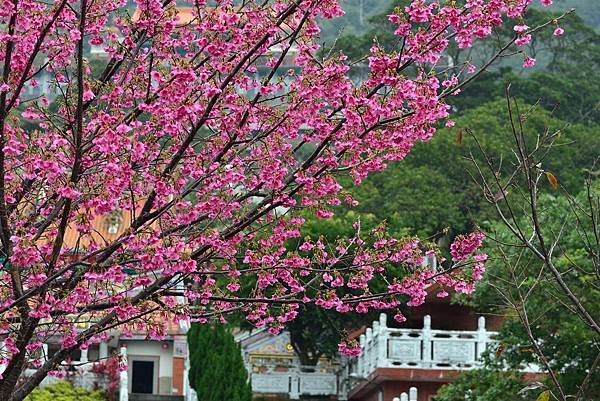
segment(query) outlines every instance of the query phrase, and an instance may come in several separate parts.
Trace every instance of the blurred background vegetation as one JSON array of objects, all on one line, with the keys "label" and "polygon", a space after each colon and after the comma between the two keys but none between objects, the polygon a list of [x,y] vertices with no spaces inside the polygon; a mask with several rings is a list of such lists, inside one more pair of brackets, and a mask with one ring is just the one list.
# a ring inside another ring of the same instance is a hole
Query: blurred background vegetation
[{"label": "blurred background vegetation", "polygon": [[[443,249],[457,235],[481,227],[510,243],[510,236],[497,221],[496,212],[483,198],[480,187],[473,181],[473,160],[484,161],[470,133],[476,136],[485,152],[496,163],[502,160],[507,168],[499,173],[508,173],[514,166],[505,88],[510,85],[511,95],[517,99],[520,112],[528,114],[523,122],[528,140],[534,141],[539,133],[560,131],[560,137],[543,159],[543,168],[557,178],[560,188],[556,191],[549,182],[542,197],[544,205],[552,210],[544,221],[550,229],[557,229],[569,214],[567,207],[570,197],[583,196],[585,181],[594,178],[600,153],[600,8],[597,0],[554,0],[554,6],[549,8],[535,7],[529,10],[523,22],[532,27],[554,19],[565,10],[576,9],[559,23],[566,33],[561,36],[553,36],[553,26],[539,33],[529,45],[513,50],[526,52],[538,60],[535,68],[524,70],[519,55],[501,60],[448,102],[452,107],[456,124],[453,128],[440,127],[438,133],[427,144],[417,144],[404,161],[389,164],[387,170],[373,174],[357,188],[347,181],[345,186],[360,203],[354,208],[339,207],[331,220],[320,220],[308,213],[307,234],[314,238],[323,237],[330,241],[349,235],[348,229],[358,218],[367,228],[384,221],[391,232],[400,235],[418,235],[436,242]],[[446,386],[437,399],[442,401],[477,400],[514,400],[522,397],[516,393],[526,384],[517,367],[535,360],[521,323],[507,311],[506,304],[498,294],[498,284],[506,273],[505,265],[492,257],[486,278],[473,297],[456,297],[453,301],[471,305],[482,313],[507,315],[500,339],[506,350],[487,360],[484,368],[464,375],[456,383]],[[556,289],[549,284],[536,288],[528,305],[536,319],[533,329],[560,375],[561,384],[571,393],[576,393],[594,359],[600,352],[600,339],[566,308]],[[322,33],[323,55],[342,51],[354,63],[351,72],[358,81],[366,76],[364,61],[373,42],[392,51],[399,45],[386,16],[408,1],[362,0],[342,1],[346,15],[338,20],[323,22]],[[299,344],[306,343],[325,355],[334,354],[341,328],[358,327],[372,320],[371,316],[339,316],[307,307],[288,328]],[[451,47],[449,52],[456,67],[469,59],[478,66],[513,36],[512,24],[508,24],[489,39],[469,51]],[[598,291],[589,275],[572,273],[566,278],[581,291],[580,295],[597,306]],[[559,254],[564,258],[576,258],[585,266],[587,255],[574,236],[565,239]],[[600,373],[596,371],[591,377],[583,400],[600,399]],[[513,263],[522,263],[524,277],[535,277],[536,265],[533,260],[514,259]],[[489,241],[488,252],[493,255],[503,252],[495,241]],[[509,252],[509,258],[517,257]]]}]

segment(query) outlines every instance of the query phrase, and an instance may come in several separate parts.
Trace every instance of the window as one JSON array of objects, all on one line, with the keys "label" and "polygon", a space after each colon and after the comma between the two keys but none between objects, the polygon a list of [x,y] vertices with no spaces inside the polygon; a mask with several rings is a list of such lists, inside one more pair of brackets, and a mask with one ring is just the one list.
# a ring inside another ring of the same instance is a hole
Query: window
[{"label": "window", "polygon": [[105,223],[106,224],[107,232],[112,235],[117,234],[120,229],[121,229],[123,221],[123,212],[120,210],[114,210],[107,215]]},{"label": "window", "polygon": [[[54,343],[50,343],[52,344],[48,344],[48,358],[52,357],[56,352],[58,352],[61,348],[60,344]],[[73,361],[80,361],[81,357],[81,350],[77,349],[71,354],[70,359]]]},{"label": "window", "polygon": [[99,361],[99,344],[93,344],[89,346],[88,351],[88,360],[92,362],[96,362]]}]

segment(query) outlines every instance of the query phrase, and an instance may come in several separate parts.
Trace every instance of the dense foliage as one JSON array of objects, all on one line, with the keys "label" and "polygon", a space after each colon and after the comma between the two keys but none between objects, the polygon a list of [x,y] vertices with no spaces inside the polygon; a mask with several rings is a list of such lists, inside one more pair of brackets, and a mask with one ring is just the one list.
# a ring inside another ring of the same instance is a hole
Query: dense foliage
[{"label": "dense foliage", "polygon": [[194,324],[188,332],[188,344],[190,352],[190,362],[189,379],[191,387],[196,391],[199,400],[208,401],[252,401],[252,392],[251,387],[241,354],[240,347],[236,342],[226,326],[222,325],[217,325],[210,327]]},{"label": "dense foliage", "polygon": [[478,369],[469,371],[462,373],[458,379],[450,385],[443,386],[438,392],[435,397],[435,401],[505,401],[534,400],[537,398],[537,393],[525,393],[521,395],[520,391],[524,388],[525,384],[522,373],[496,369]]},{"label": "dense foliage", "polygon": [[[374,226],[376,222],[385,220],[390,231],[405,234],[417,234],[435,241],[443,248],[457,235],[475,229],[482,224],[486,227],[497,218],[495,210],[484,198],[478,185],[471,174],[476,174],[470,157],[483,161],[475,141],[466,133],[467,129],[477,135],[480,144],[495,161],[506,160],[504,172],[508,173],[513,166],[509,161],[512,156],[510,142],[506,135],[509,125],[505,100],[498,100],[466,111],[456,120],[456,127],[443,129],[426,145],[417,145],[412,153],[401,163],[391,163],[386,171],[374,174],[360,186],[352,188],[352,195],[360,203],[353,209],[339,208],[333,218],[327,221],[308,219],[306,234],[317,238],[321,235],[331,240],[342,238],[347,227],[345,222],[360,219],[366,227]],[[549,152],[545,161],[545,168],[552,172],[567,190],[579,191],[585,172],[594,162],[600,148],[599,128],[561,121],[543,108],[522,104],[523,109],[531,111],[525,125],[526,132],[532,137],[539,132],[561,130],[561,137]],[[309,308],[303,308],[296,322],[287,326],[293,337],[299,336],[304,343],[321,350],[329,356],[343,329],[357,328],[374,320],[374,315],[342,316],[326,317],[327,311],[313,311]],[[464,133],[461,142],[457,140],[459,129]],[[488,310],[487,306],[480,305],[480,310]],[[298,350],[309,349],[298,346]]]},{"label": "dense foliage", "polygon": [[[549,272],[536,258],[525,250],[507,245],[515,241],[506,226],[495,224],[488,229],[497,241],[489,244],[489,252],[499,256],[490,261],[488,268],[489,279],[479,285],[479,289],[473,296],[473,303],[480,309],[499,312],[510,312],[499,338],[505,350],[500,357],[503,363],[514,368],[522,367],[529,363],[543,365],[538,353],[545,355],[552,370],[556,372],[566,394],[577,394],[583,382],[588,381],[580,399],[593,400],[600,398],[600,371],[594,362],[600,354],[600,335],[592,330],[573,310],[570,301]],[[553,237],[562,232],[554,259],[565,281],[592,316],[600,316],[600,305],[597,301],[600,293],[596,256],[588,252],[588,244],[593,243],[597,237],[589,217],[597,215],[600,196],[600,187],[597,182],[573,199],[565,195],[549,194],[540,197],[541,223],[544,231]],[[527,330],[537,339],[538,352],[533,348]],[[527,229],[527,221],[524,216],[520,222],[522,228]],[[546,385],[556,392],[553,384],[547,376]],[[585,380],[591,368],[593,374]],[[525,316],[530,323],[523,322]]]}]

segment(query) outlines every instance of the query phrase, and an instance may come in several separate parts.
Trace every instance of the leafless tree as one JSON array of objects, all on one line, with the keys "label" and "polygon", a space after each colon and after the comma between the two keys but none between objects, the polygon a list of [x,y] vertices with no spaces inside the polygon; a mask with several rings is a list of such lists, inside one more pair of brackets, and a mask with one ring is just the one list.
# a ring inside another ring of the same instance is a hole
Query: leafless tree
[{"label": "leafless tree", "polygon": [[[563,152],[577,152],[577,144],[566,143],[561,130],[546,129],[533,135],[525,129],[527,121],[538,105],[524,107],[510,95],[510,84],[506,90],[506,99],[510,140],[513,144],[510,157],[494,157],[482,146],[480,134],[466,129],[480,155],[469,154],[474,166],[472,176],[480,185],[486,199],[494,208],[500,221],[499,230],[490,229],[490,233],[500,268],[492,272],[487,283],[499,294],[500,306],[507,315],[514,316],[521,325],[531,351],[547,375],[550,382],[543,397],[551,396],[559,400],[593,400],[591,387],[598,375],[600,356],[600,304],[597,297],[600,287],[600,194],[598,190],[597,167],[595,162],[586,173],[582,194],[573,194],[557,180],[555,173],[544,169],[550,150],[565,145]],[[554,339],[539,337],[539,328],[555,316],[569,316],[586,332],[582,335],[590,341],[582,345],[592,356],[570,363],[586,365],[577,367],[582,374],[579,383],[566,382],[561,378],[566,365],[559,363],[560,356],[550,354],[548,343]],[[571,244],[577,244],[575,252]]]}]

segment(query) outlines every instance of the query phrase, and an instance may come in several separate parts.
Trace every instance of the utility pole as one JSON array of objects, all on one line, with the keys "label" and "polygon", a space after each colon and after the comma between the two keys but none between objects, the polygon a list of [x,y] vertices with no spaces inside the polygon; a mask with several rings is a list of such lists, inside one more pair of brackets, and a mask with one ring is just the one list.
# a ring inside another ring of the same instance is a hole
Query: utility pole
[{"label": "utility pole", "polygon": [[364,25],[364,0],[359,0],[359,20],[361,27]]}]

